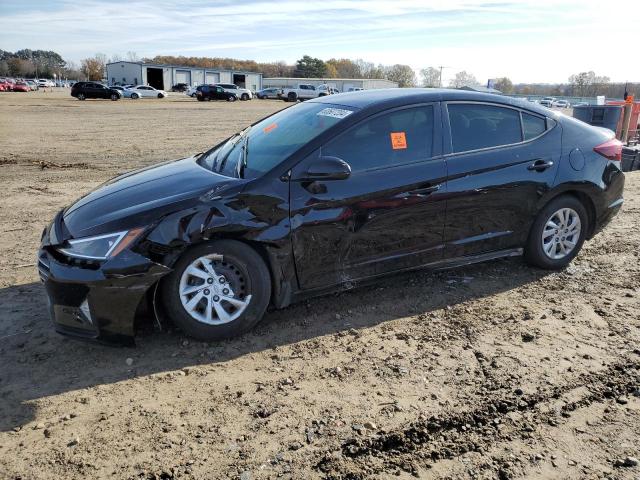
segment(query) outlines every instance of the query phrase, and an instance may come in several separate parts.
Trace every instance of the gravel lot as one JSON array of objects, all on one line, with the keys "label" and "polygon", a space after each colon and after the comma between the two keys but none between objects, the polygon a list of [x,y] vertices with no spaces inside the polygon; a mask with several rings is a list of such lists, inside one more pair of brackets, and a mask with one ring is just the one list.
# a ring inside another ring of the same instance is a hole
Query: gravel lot
[{"label": "gravel lot", "polygon": [[288,105],[280,101],[200,103],[178,94],[163,100],[77,101],[64,92],[0,93],[0,184],[3,190],[0,230],[0,479],[162,478],[241,479],[527,478],[640,478],[640,428],[640,172],[628,173],[624,210],[603,233],[592,240],[569,268],[555,274],[527,268],[520,259],[502,260],[441,273],[415,273],[388,278],[379,285],[316,299],[268,314],[255,331],[229,342],[206,344],[189,340],[176,331],[141,331],[135,349],[106,347],[67,339],[53,333],[46,311],[46,299],[33,265],[41,230],[59,208],[120,172],[201,151],[253,121]]}]

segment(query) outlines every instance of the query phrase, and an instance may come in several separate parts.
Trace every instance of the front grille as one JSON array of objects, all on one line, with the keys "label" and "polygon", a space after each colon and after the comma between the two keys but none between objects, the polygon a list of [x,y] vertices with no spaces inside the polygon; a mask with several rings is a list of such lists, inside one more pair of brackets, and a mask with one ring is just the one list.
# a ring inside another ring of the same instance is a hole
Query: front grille
[{"label": "front grille", "polygon": [[49,277],[50,273],[50,269],[48,261],[45,256],[40,256],[38,259],[38,264],[37,264],[39,276],[41,281],[44,283]]}]

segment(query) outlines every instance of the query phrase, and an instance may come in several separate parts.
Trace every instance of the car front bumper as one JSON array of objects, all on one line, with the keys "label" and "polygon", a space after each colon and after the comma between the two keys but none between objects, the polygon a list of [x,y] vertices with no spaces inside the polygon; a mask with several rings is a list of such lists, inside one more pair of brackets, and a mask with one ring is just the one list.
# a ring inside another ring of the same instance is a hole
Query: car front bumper
[{"label": "car front bumper", "polygon": [[38,253],[38,272],[46,290],[49,302],[49,310],[56,331],[62,334],[109,343],[132,345],[134,341],[134,321],[136,312],[145,295],[170,269],[130,250],[126,250],[114,258],[91,268],[75,265],[59,255],[49,246],[43,246]]}]

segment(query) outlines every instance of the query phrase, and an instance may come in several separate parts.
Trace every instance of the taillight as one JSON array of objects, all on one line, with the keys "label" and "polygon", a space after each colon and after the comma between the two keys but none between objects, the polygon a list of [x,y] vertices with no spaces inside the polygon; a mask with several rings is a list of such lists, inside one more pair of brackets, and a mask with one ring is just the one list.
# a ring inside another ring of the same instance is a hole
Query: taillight
[{"label": "taillight", "polygon": [[622,143],[618,140],[614,138],[594,147],[594,151],[599,154],[610,160],[614,161],[621,162],[622,158]]}]

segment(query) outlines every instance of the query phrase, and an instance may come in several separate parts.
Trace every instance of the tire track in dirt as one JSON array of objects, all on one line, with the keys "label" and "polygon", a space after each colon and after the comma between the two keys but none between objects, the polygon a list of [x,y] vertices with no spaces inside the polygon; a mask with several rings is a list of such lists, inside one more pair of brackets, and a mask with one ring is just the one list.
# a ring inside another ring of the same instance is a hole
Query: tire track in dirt
[{"label": "tire track in dirt", "polygon": [[[391,474],[401,470],[417,476],[419,467],[427,468],[441,460],[450,459],[472,451],[480,453],[486,452],[492,444],[511,440],[512,436],[533,431],[536,425],[546,424],[556,426],[575,411],[599,402],[606,402],[631,394],[639,395],[637,386],[640,382],[640,351],[636,350],[636,357],[610,366],[605,370],[597,373],[582,375],[576,379],[563,385],[553,387],[532,395],[520,395],[516,392],[488,400],[477,409],[448,416],[444,415],[421,418],[403,428],[386,431],[380,430],[370,438],[345,440],[337,450],[326,452],[315,468],[331,480],[363,480],[374,475]],[[495,462],[494,471],[497,478],[505,479],[524,474],[523,470],[512,463]],[[556,412],[549,405],[579,388],[586,388],[588,393],[577,400],[567,402]],[[526,420],[523,415],[516,419],[507,417],[511,412],[530,413]]]}]

